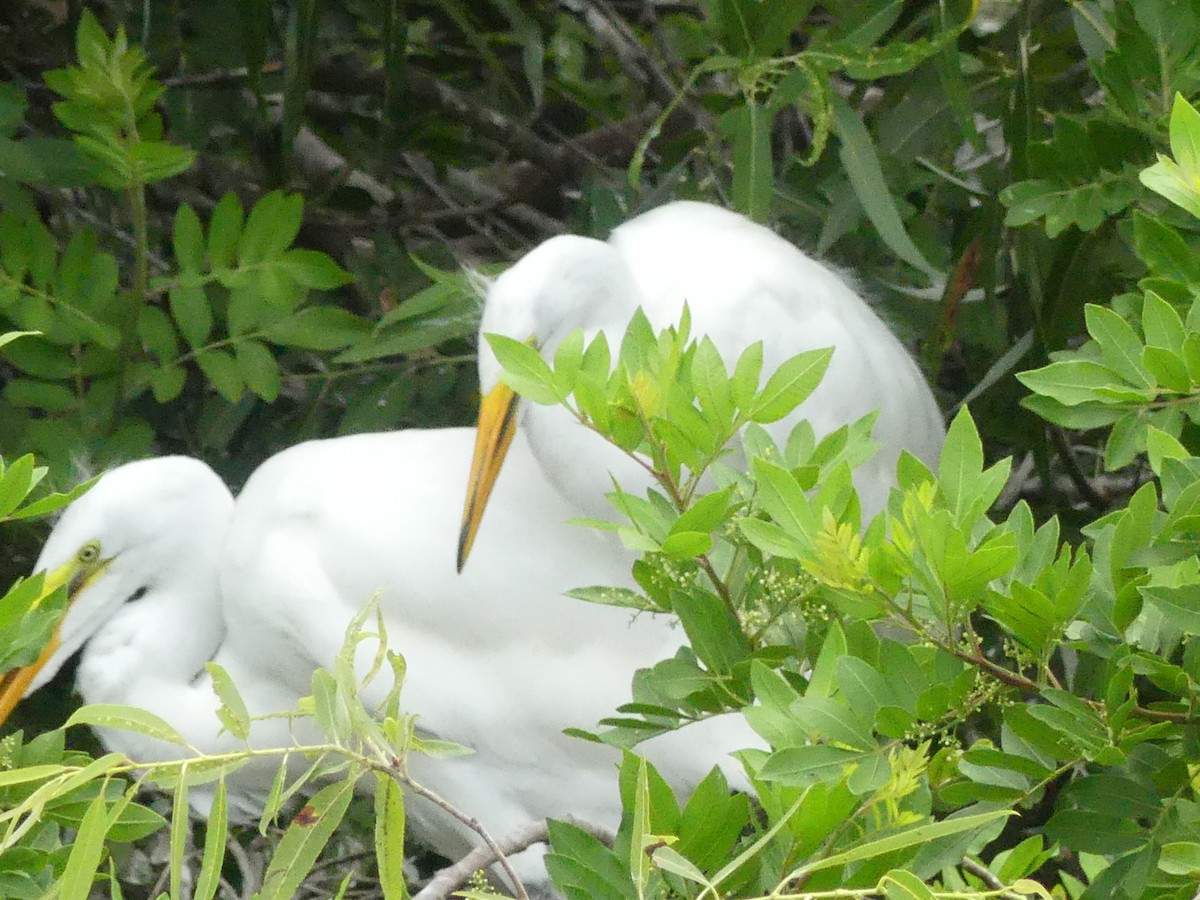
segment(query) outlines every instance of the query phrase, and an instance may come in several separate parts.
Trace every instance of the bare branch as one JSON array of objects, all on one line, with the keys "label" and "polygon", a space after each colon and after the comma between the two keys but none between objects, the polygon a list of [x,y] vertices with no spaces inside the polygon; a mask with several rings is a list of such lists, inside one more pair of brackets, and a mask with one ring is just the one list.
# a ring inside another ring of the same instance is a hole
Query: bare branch
[{"label": "bare branch", "polygon": [[[467,881],[475,871],[488,868],[500,859],[487,845],[480,845],[457,862],[443,869],[415,896],[413,900],[446,900]],[[548,842],[548,827],[545,821],[530,823],[500,844],[499,848],[506,857],[521,852],[536,844]],[[610,847],[615,839],[611,832],[582,822],[570,820],[575,826],[587,831]]]}]

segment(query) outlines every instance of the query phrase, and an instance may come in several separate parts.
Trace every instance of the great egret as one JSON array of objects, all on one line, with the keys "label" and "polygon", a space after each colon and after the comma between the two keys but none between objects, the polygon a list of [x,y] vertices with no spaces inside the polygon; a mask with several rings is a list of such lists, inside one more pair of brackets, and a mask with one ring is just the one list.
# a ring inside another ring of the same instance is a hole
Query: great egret
[{"label": "great egret", "polygon": [[[567,726],[590,727],[628,700],[634,670],[670,656],[683,642],[682,632],[665,619],[567,599],[562,593],[581,584],[628,583],[629,558],[608,536],[563,526],[572,509],[547,482],[521,439],[516,442],[468,573],[456,575],[451,554],[458,531],[457,503],[474,442],[474,430],[459,428],[356,436],[300,444],[270,459],[254,473],[235,503],[217,476],[200,461],[172,456],[127,464],[107,474],[58,521],[37,564],[53,584],[68,583],[73,600],[41,671],[18,672],[0,695],[0,713],[51,676],[71,653],[83,649],[76,686],[86,702],[130,703],[160,715],[202,752],[233,750],[239,742],[221,732],[204,662],[214,658],[229,670],[253,714],[288,709],[309,690],[314,667],[331,665],[349,620],[378,591],[392,646],[408,660],[402,708],[419,713],[422,731],[473,748],[472,755],[447,759],[410,758],[411,775],[502,838],[546,816],[570,816],[614,829],[620,820],[616,749],[565,736]],[[647,744],[647,754],[675,785],[694,785],[723,754],[758,742],[741,717],[725,716]],[[478,842],[474,832],[415,797],[408,811],[413,836],[454,859]],[[230,782],[231,800],[244,818],[258,813],[275,768],[265,763],[236,774]],[[178,758],[181,749],[124,732],[105,730],[103,743],[139,762]],[[290,743],[286,724],[269,720],[255,723],[250,739],[257,747]],[[542,848],[513,859],[522,879],[545,880]],[[369,705],[382,700],[382,688],[363,697]]]},{"label": "great egret", "polygon": [[[796,413],[771,427],[777,441],[785,438],[799,418],[808,418],[819,436],[879,409],[874,435],[882,449],[854,475],[865,515],[884,507],[900,451],[906,449],[929,464],[936,463],[945,432],[935,400],[908,352],[843,277],[809,257],[770,230],[736,213],[705,203],[682,201],[660,206],[617,227],[607,241],[564,235],[543,242],[500,276],[489,288],[480,331],[534,342],[548,356],[568,333],[581,328],[588,338],[603,330],[614,347],[639,305],[657,330],[679,322],[685,302],[691,311],[693,334],[710,336],[729,367],[748,344],[762,340],[766,373],[802,350],[835,347],[824,381]],[[459,567],[463,567],[487,499],[518,421],[545,473],[579,515],[604,516],[611,474],[625,487],[637,486],[645,477],[633,463],[578,424],[562,408],[518,404],[512,390],[500,381],[500,366],[485,341],[479,341],[479,368],[482,393],[478,437],[460,538]]]}]

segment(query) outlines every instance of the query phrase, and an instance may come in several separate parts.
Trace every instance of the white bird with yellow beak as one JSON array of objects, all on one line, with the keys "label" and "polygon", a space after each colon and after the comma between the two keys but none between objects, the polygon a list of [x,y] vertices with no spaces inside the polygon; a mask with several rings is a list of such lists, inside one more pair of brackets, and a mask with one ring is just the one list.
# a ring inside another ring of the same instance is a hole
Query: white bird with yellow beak
[{"label": "white bird with yellow beak", "polygon": [[[480,331],[533,342],[549,360],[561,339],[580,328],[588,340],[603,331],[614,348],[639,306],[657,331],[679,322],[686,303],[691,313],[693,335],[710,337],[730,370],[746,346],[762,340],[765,372],[770,373],[790,357],[807,350],[834,347],[832,361],[820,386],[797,410],[768,429],[781,445],[799,420],[808,419],[819,437],[879,409],[873,436],[881,449],[853,474],[865,517],[884,508],[901,450],[907,450],[931,466],[937,463],[945,433],[937,403],[909,353],[843,277],[805,254],[767,228],[733,212],[706,203],[679,201],[654,209],[616,228],[607,241],[565,235],[545,241],[495,280],[488,292]],[[579,516],[604,517],[611,511],[605,497],[614,480],[634,492],[647,478],[640,467],[578,423],[563,408],[521,404],[502,379],[500,365],[484,340],[480,340],[479,361],[482,402],[470,489],[464,507],[458,566],[463,569],[508,442],[519,425],[546,475]]]},{"label": "white bird with yellow beak", "polygon": [[[468,756],[432,760],[414,755],[408,762],[412,776],[502,839],[547,816],[569,816],[615,829],[621,812],[615,777],[619,751],[562,734],[570,726],[590,728],[629,699],[634,670],[672,655],[684,638],[670,620],[572,600],[562,595],[579,584],[628,584],[629,555],[608,536],[562,525],[572,513],[518,438],[482,529],[471,571],[459,576],[453,563],[462,480],[472,458],[472,428],[359,435],[298,445],[271,458],[253,474],[236,502],[219,478],[201,461],[174,456],[134,462],[110,471],[58,521],[37,563],[51,574],[46,588],[67,583],[72,603],[43,660],[8,675],[0,687],[0,720],[23,694],[41,685],[75,652],[82,653],[75,686],[85,702],[133,704],[161,716],[204,754],[236,750],[241,743],[222,731],[205,662],[216,660],[230,672],[252,715],[291,709],[310,689],[314,668],[331,666],[352,617],[378,592],[391,644],[408,662],[402,709],[418,713],[422,732],[470,747]],[[676,786],[692,786],[718,761],[735,773],[738,767],[726,754],[756,741],[740,717],[723,717],[647,743],[647,754]],[[413,838],[454,859],[479,842],[473,831],[417,797],[407,811]],[[276,764],[263,760],[229,779],[231,810],[241,819],[256,816],[271,785]],[[182,748],[129,732],[104,729],[102,743],[142,763],[188,756]],[[255,747],[290,746],[292,737],[282,719],[254,722],[250,740]],[[542,847],[514,858],[517,873],[534,884],[545,880]],[[379,682],[363,694],[368,705],[379,704],[388,685]],[[296,735],[304,742],[318,739],[310,723]],[[202,807],[208,796],[200,786],[191,795]],[[396,522],[407,514],[410,523],[398,537]],[[362,646],[363,670],[374,648]]]}]

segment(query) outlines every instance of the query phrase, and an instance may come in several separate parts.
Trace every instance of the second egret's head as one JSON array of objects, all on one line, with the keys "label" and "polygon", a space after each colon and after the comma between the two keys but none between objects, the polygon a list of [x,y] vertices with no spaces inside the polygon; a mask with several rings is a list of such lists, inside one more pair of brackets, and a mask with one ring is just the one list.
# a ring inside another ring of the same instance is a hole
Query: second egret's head
[{"label": "second egret's head", "polygon": [[215,473],[201,461],[183,457],[164,457],[127,464],[105,474],[87,493],[70,505],[53,528],[34,569],[45,574],[42,598],[63,586],[67,589],[69,607],[37,662],[0,676],[0,722],[4,721],[20,698],[46,682],[122,605],[164,585],[187,584],[201,576],[196,567],[213,568],[233,506],[233,497]]},{"label": "second egret's head", "polygon": [[490,285],[481,321],[478,364],[482,396],[474,455],[463,515],[458,552],[458,567],[460,572],[473,544],[486,503],[518,425],[518,397],[502,382],[500,365],[483,335],[499,334],[521,341],[529,341],[548,357],[568,333],[581,328],[589,338],[605,323],[627,320],[640,301],[631,273],[619,253],[609,244],[595,239],[566,235],[549,239],[532,250]]}]

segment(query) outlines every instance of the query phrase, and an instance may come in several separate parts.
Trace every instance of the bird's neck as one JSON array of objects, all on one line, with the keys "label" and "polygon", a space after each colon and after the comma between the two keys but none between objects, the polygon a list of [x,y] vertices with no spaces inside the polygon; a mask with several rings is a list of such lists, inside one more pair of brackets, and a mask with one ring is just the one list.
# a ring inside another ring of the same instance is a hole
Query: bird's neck
[{"label": "bird's neck", "polygon": [[82,652],[77,679],[78,690],[86,703],[118,703],[139,706],[170,716],[171,694],[194,690],[198,675],[203,674],[204,664],[213,658],[225,634],[215,572],[183,568],[165,583],[151,585],[135,594],[92,635]]}]

